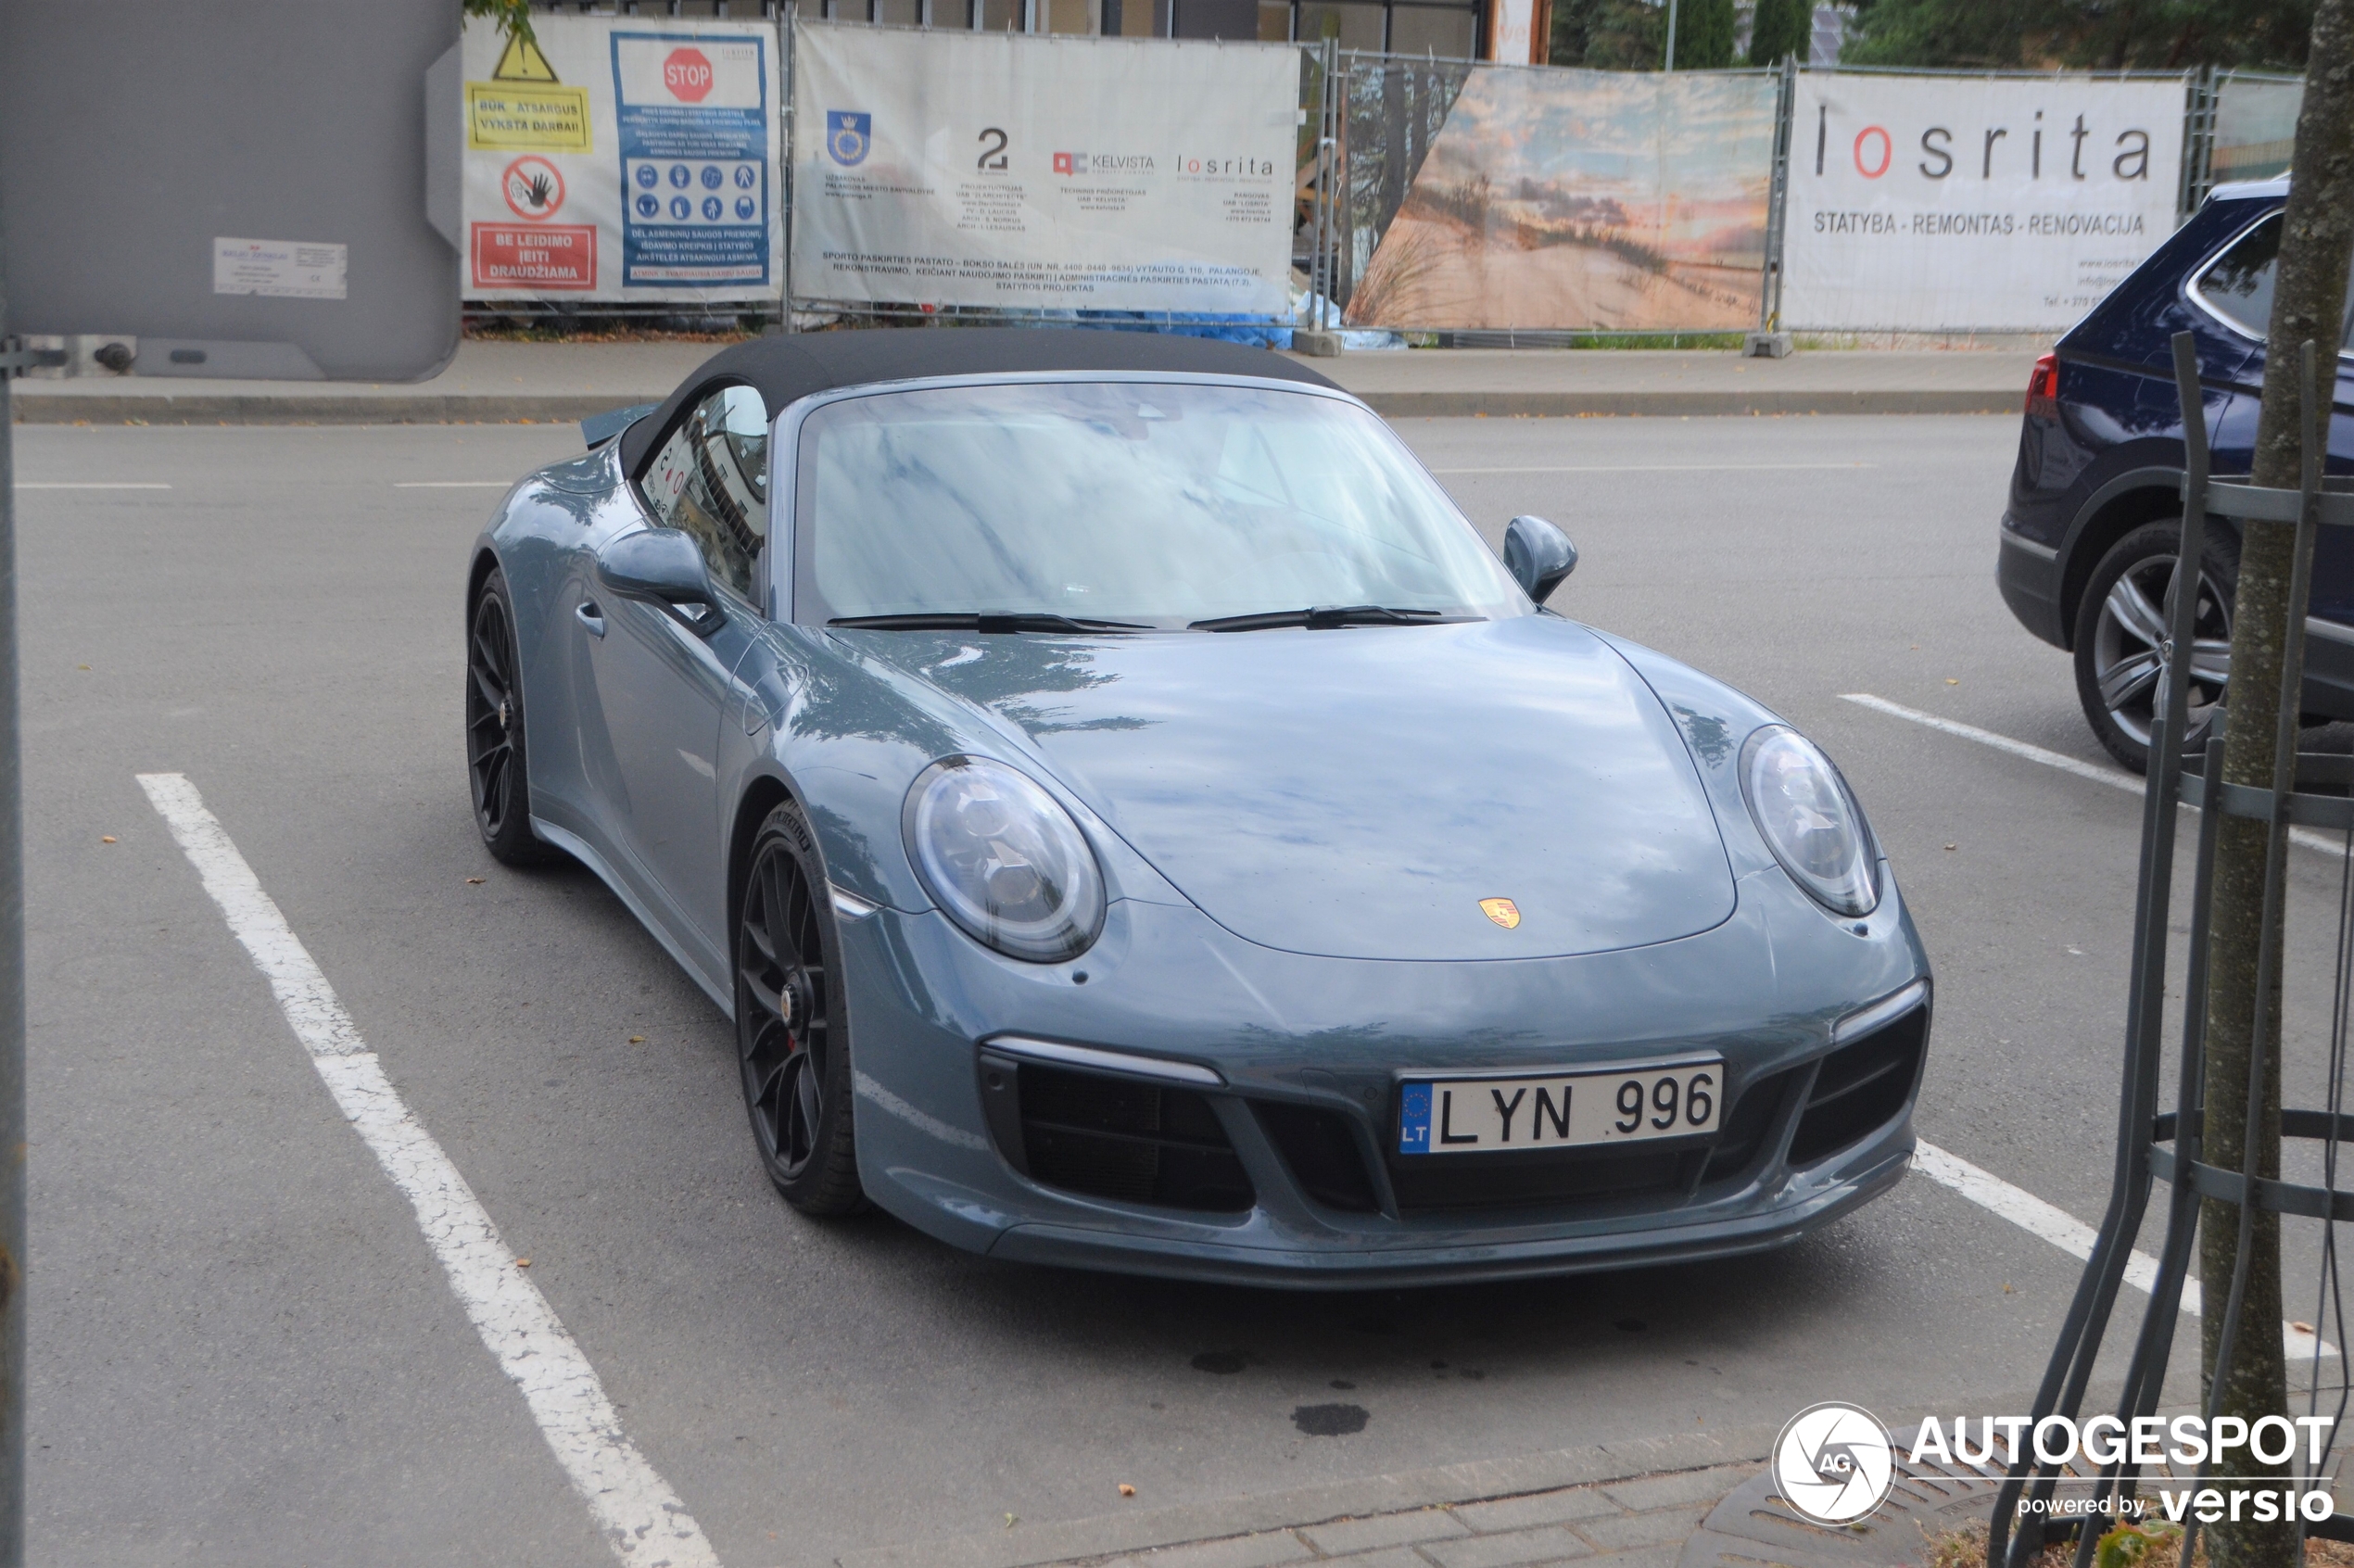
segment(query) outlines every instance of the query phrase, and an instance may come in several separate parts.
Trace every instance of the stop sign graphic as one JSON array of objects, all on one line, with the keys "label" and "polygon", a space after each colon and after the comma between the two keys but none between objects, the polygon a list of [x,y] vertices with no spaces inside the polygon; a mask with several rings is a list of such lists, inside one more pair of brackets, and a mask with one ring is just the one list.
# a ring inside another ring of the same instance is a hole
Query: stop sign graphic
[{"label": "stop sign graphic", "polygon": [[714,85],[714,70],[704,55],[691,46],[674,50],[666,58],[664,65],[664,84],[674,96],[685,102],[697,103],[708,95]]}]

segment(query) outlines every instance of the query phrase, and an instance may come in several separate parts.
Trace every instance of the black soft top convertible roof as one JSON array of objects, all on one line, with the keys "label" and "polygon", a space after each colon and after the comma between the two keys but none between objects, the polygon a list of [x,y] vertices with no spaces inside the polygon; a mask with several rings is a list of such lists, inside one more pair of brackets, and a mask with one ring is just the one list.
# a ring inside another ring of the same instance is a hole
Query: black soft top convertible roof
[{"label": "black soft top convertible roof", "polygon": [[761,392],[770,417],[799,398],[842,386],[943,375],[1081,371],[1153,372],[1252,376],[1332,387],[1335,384],[1296,361],[1266,349],[1219,341],[1151,333],[1077,328],[944,328],[854,330],[764,337],[728,348],[699,367],[652,414],[635,423],[620,436],[624,470],[635,474],[655,439],[669,429],[684,406],[716,382],[741,382]]}]

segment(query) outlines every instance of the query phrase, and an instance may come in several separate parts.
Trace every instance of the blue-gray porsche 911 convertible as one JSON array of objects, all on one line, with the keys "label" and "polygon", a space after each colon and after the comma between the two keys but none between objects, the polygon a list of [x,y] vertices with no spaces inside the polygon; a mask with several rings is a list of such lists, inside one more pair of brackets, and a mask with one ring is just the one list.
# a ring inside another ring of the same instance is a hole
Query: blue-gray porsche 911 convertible
[{"label": "blue-gray porsche 911 convertible", "polygon": [[787,1202],[815,1216],[876,1204],[945,1242],[1014,1259],[1299,1286],[1436,1282],[1716,1257],[1784,1244],[1891,1187],[1905,1168],[1931,1010],[1928,959],[1847,783],[1816,747],[1748,698],[1676,662],[1540,608],[1576,557],[1550,523],[1514,519],[1500,560],[1405,446],[1360,401],[1282,357],[1233,345],[1087,330],[930,330],[769,337],[718,352],[663,403],[589,422],[590,450],[523,480],[476,544],[467,580],[467,742],[478,828],[502,863],[568,854],[595,871],[733,1021],[756,1151]]}]

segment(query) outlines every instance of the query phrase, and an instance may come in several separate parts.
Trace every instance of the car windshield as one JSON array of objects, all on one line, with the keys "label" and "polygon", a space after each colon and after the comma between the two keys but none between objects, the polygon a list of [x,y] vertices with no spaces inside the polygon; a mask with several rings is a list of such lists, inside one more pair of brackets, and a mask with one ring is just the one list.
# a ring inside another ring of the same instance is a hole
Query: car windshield
[{"label": "car windshield", "polygon": [[1161,627],[1321,607],[1382,607],[1398,621],[1528,614],[1532,607],[1455,506],[1378,419],[1353,405],[1313,394],[1228,386],[1100,382],[997,385],[889,393],[843,400],[817,410],[802,427],[795,511],[796,613],[803,621],[976,613],[1014,618],[1006,630],[1054,629],[1048,617]]}]

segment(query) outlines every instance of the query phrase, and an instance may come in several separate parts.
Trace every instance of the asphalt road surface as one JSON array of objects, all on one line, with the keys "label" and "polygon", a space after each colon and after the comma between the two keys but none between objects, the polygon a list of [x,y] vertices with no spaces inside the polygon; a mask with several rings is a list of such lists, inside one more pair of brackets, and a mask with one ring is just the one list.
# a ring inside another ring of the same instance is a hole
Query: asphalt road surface
[{"label": "asphalt road surface", "polygon": [[[725,1021],[601,886],[577,869],[518,875],[487,861],[470,821],[461,748],[462,577],[468,545],[504,481],[577,447],[570,428],[19,428],[29,830],[32,1170],[31,1560],[44,1564],[610,1564],[612,1555],[449,1286],[405,1200],[331,1101],[279,1007],[134,778],[165,770],[192,781],[603,1381],[625,1429],[732,1568],[820,1562],[850,1549],[1116,1511],[1247,1493],[1612,1439],[1773,1424],[1828,1397],[1890,1410],[1999,1413],[2034,1384],[2078,1269],[2058,1248],[1925,1178],[1783,1253],[1739,1263],[1474,1288],[1316,1296],[1056,1272],[967,1257],[880,1215],[820,1225],[778,1202],[753,1157]],[[1925,1138],[2090,1222],[2106,1198],[2139,804],[2135,795],[1841,699],[1863,692],[2106,766],[2076,713],[2067,658],[2017,628],[1994,594],[1994,529],[2018,428],[2005,417],[1408,422],[1400,427],[1491,537],[1524,511],[1559,521],[1584,552],[1555,607],[1677,654],[1752,691],[1820,740],[1848,771],[1889,848],[1938,968],[1937,1031],[1917,1123]],[[2335,870],[2297,852],[2294,1099],[2312,1085]],[[1310,1436],[1293,1411],[1341,1400],[1368,1412],[1360,1432]]]}]

